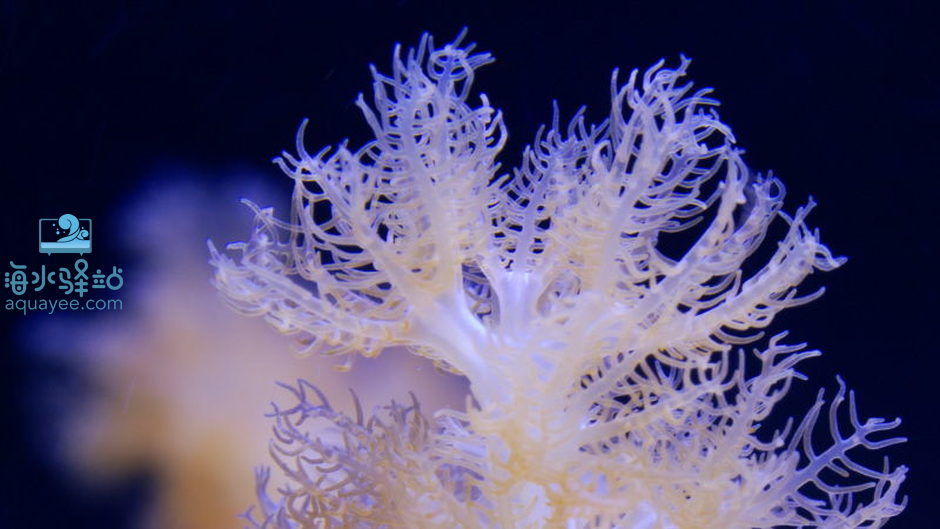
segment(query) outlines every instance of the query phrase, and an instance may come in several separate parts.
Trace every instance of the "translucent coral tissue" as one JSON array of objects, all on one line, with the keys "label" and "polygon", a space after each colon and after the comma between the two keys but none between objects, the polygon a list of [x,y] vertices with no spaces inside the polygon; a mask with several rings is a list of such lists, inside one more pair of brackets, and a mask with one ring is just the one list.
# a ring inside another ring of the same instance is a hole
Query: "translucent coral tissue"
[{"label": "translucent coral tissue", "polygon": [[[283,154],[278,163],[295,184],[290,221],[279,221],[270,209],[257,208],[257,224],[249,240],[212,253],[216,285],[235,309],[265,317],[284,332],[300,333],[303,345],[326,353],[374,355],[388,346],[402,345],[469,379],[474,400],[465,411],[444,410],[427,419],[416,401],[346,418],[302,382],[292,389],[298,403],[275,409],[274,459],[291,483],[247,516],[254,527],[561,528],[681,529],[878,527],[904,508],[898,492],[907,468],[866,465],[856,455],[904,440],[883,435],[899,422],[861,418],[843,383],[827,405],[822,392],[803,420],[771,433],[760,427],[800,374],[796,364],[819,353],[785,343],[781,333],[747,355],[741,347],[757,340],[778,312],[816,297],[796,290],[806,275],[841,265],[805,223],[812,203],[789,215],[782,212],[783,187],[777,179],[751,173],[708,92],[684,80],[688,59],[672,70],[660,63],[623,81],[613,74],[610,118],[593,126],[578,112],[567,126],[543,127],[515,170],[501,175],[496,159],[507,137],[499,111],[471,91],[475,71],[493,59],[458,40],[439,49],[426,36],[415,50],[395,51],[390,75],[375,71],[372,102],[358,101],[376,139],[353,151],[344,145],[310,154],[298,134],[297,155]],[[775,221],[787,227],[768,260],[741,270]],[[689,236],[683,252],[666,252],[662,241],[677,231]]]}]

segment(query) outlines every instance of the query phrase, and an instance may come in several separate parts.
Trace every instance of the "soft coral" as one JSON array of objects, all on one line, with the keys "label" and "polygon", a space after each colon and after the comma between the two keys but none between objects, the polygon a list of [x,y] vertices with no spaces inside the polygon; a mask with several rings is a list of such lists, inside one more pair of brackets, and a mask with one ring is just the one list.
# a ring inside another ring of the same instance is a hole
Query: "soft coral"
[{"label": "soft coral", "polygon": [[[457,41],[437,50],[427,37],[403,59],[396,49],[391,77],[374,72],[374,110],[358,99],[376,138],[353,153],[345,145],[310,156],[298,134],[297,157],[285,153],[278,163],[295,182],[293,217],[288,223],[257,207],[258,225],[237,261],[212,249],[216,283],[236,309],[265,316],[285,332],[304,332],[306,345],[327,352],[376,354],[389,345],[404,345],[469,378],[476,403],[465,412],[439,413],[437,428],[417,434],[422,442],[390,442],[404,435],[411,440],[416,407],[391,406],[391,422],[349,421],[312,406],[344,433],[333,448],[312,439],[317,429],[298,434],[279,410],[276,448],[287,443],[302,478],[280,506],[268,505],[269,524],[334,523],[341,526],[508,527],[872,527],[902,510],[896,496],[906,468],[874,470],[851,461],[845,453],[854,447],[879,448],[900,439],[874,440],[869,436],[897,424],[874,419],[862,424],[850,404],[852,433],[838,432],[842,388],[829,408],[833,442],[821,453],[812,449],[812,431],[822,407],[822,395],[788,442],[789,430],[759,440],[757,429],[796,378],[795,363],[813,354],[774,340],[759,354],[760,373],[746,379],[743,354],[732,355],[732,346],[754,340],[779,311],[815,297],[797,295],[796,288],[812,270],[831,270],[840,264],[805,223],[811,204],[788,216],[780,212],[784,190],[778,179],[751,174],[707,91],[682,83],[689,60],[670,70],[659,64],[619,85],[614,73],[610,119],[590,127],[579,112],[564,131],[557,121],[525,151],[522,167],[503,177],[495,160],[506,138],[501,117],[484,96],[476,108],[467,101],[475,69],[492,60]],[[741,269],[777,218],[789,226],[770,259],[746,279]],[[682,231],[706,221],[680,258],[670,258],[658,247],[664,234]],[[341,469],[369,474],[368,485],[351,490]],[[828,471],[858,478],[839,487],[820,477]],[[383,504],[382,516],[347,516]],[[335,507],[320,509],[322,494],[333,495]],[[852,494],[868,491],[867,504]]]}]

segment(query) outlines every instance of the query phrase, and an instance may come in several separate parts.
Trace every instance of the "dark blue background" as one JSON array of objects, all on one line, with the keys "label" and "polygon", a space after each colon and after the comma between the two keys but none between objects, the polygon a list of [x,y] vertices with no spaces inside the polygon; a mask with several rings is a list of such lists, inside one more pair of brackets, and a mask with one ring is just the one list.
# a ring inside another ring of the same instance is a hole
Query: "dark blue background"
[{"label": "dark blue background", "polygon": [[[610,69],[644,68],[662,57],[674,62],[681,52],[693,58],[692,78],[701,85],[713,86],[751,168],[774,171],[788,186],[790,211],[813,195],[820,205],[810,218],[832,250],[851,259],[843,269],[811,280],[830,289],[821,300],[783,315],[773,326],[827,353],[804,368],[818,385],[833,387],[838,372],[858,391],[863,415],[905,418],[901,431],[911,442],[891,450],[893,460],[913,467],[905,488],[912,498],[908,510],[888,527],[934,527],[938,474],[938,308],[937,193],[940,87],[935,15],[908,2],[574,2],[368,2],[95,2],[83,7],[67,2],[0,0],[0,173],[2,180],[1,258],[35,246],[35,218],[55,216],[81,203],[81,216],[95,218],[97,241],[116,236],[110,219],[115,207],[165,168],[184,165],[214,176],[246,167],[281,177],[268,160],[293,144],[295,129],[303,116],[313,119],[306,138],[311,149],[349,137],[357,144],[366,139],[367,129],[352,101],[370,86],[367,63],[386,70],[393,42],[411,45],[427,30],[443,42],[468,25],[470,38],[499,59],[480,73],[477,84],[505,114],[510,135],[503,166],[512,166],[540,123],[549,119],[552,98],[569,114],[583,103],[598,121],[607,109]],[[38,422],[28,386],[34,363],[17,348],[10,332],[23,316],[2,314],[4,347],[0,354],[3,450],[0,463],[0,527],[125,527],[150,490],[147,475],[101,498],[73,489],[43,457],[43,444],[28,425]],[[796,393],[796,410],[813,396]],[[114,262],[127,257],[96,250]]]}]

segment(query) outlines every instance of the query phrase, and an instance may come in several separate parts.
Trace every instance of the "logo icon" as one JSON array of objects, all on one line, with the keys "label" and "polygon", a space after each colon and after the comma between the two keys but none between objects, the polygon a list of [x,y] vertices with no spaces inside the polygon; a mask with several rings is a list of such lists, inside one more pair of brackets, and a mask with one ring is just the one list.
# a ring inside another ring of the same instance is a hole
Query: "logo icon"
[{"label": "logo icon", "polygon": [[39,252],[49,255],[53,253],[77,253],[81,255],[92,252],[91,219],[79,219],[74,215],[66,213],[62,215],[57,219],[47,218],[39,218]]}]

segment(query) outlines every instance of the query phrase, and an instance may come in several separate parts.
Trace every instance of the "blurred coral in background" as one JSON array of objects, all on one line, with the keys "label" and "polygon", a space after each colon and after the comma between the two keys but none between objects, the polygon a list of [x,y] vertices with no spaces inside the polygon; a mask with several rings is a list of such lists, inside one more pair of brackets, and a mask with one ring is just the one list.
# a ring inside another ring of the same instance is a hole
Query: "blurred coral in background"
[{"label": "blurred coral in background", "polygon": [[180,178],[177,183],[153,185],[120,215],[127,229],[126,252],[141,257],[124,294],[124,311],[78,318],[43,319],[29,329],[29,343],[79,372],[91,389],[62,400],[76,403],[72,409],[58,410],[61,420],[56,451],[85,485],[103,484],[143,471],[155,477],[155,500],[139,524],[145,528],[186,529],[240,527],[236,515],[253,503],[253,465],[266,458],[271,425],[265,414],[271,412],[270,402],[284,396],[276,381],[292,383],[300,377],[313,381],[333,397],[336,408],[351,413],[354,402],[347,389],[353,385],[366,410],[392,399],[407,401],[412,387],[428,411],[442,406],[459,407],[467,395],[463,379],[436,371],[429,361],[398,351],[389,351],[375,361],[358,363],[346,374],[332,368],[338,362],[320,357],[302,358],[284,353],[292,342],[261,321],[241,318],[223,305],[209,282],[205,248],[207,234],[226,240],[251,212],[236,206],[236,188],[249,197],[265,191],[255,182],[240,181],[214,188],[195,183],[200,178]]}]

